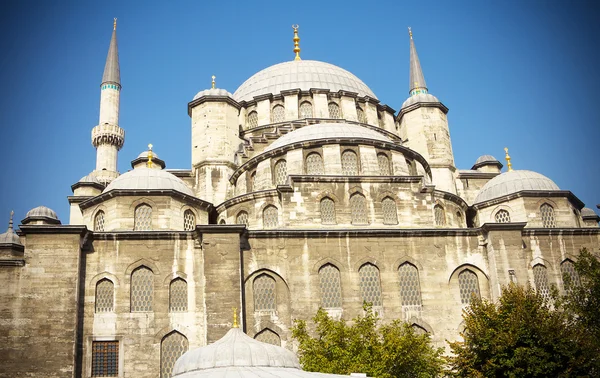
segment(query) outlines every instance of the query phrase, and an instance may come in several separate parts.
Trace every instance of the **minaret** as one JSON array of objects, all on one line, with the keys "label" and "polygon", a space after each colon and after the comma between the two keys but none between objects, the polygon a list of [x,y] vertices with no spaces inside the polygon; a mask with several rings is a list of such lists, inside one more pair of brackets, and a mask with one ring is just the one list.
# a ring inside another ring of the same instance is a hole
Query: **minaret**
[{"label": "minaret", "polygon": [[101,182],[108,183],[118,176],[117,165],[117,161],[118,151],[123,147],[125,134],[123,129],[119,127],[119,107],[121,86],[116,29],[116,17],[114,20],[112,37],[110,43],[101,85],[101,96],[100,105],[99,124],[92,129],[92,143],[97,151],[96,164],[96,168],[93,173]]},{"label": "minaret", "polygon": [[409,92],[410,96],[422,93],[426,94],[428,91],[416,49],[414,41],[412,35],[412,31],[409,27],[410,45],[410,60],[409,83]]}]

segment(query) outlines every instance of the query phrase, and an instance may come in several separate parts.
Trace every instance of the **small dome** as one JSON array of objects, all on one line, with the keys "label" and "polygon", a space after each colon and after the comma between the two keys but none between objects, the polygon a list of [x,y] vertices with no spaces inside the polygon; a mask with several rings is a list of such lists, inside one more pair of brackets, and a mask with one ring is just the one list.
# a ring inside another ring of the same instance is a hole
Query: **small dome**
[{"label": "small dome", "polygon": [[163,170],[142,167],[128,172],[120,176],[114,180],[104,189],[103,193],[118,189],[125,190],[174,190],[190,196],[194,196],[192,189],[187,186],[182,180],[170,173]]},{"label": "small dome", "polygon": [[281,137],[265,149],[265,152],[294,143],[315,140],[338,138],[346,140],[349,139],[360,139],[373,140],[387,142],[392,142],[388,137],[372,129],[358,125],[342,123],[321,123],[307,126],[301,128],[293,131]]},{"label": "small dome", "polygon": [[592,209],[590,208],[584,207],[580,212],[582,217],[598,217],[597,213]]},{"label": "small dome", "polygon": [[474,203],[481,203],[496,198],[526,190],[531,191],[557,191],[561,189],[551,180],[545,176],[536,172],[525,170],[514,170],[498,175],[486,183],[481,189],[475,199]]},{"label": "small dome", "polygon": [[310,60],[295,60],[277,64],[262,70],[252,76],[241,85],[233,94],[233,98],[237,101],[251,101],[256,96],[267,94],[278,94],[282,91],[296,89],[307,91],[311,89],[327,89],[334,93],[342,90],[357,93],[361,97],[368,96],[376,100],[375,94],[358,78],[350,72],[331,64],[323,62]]},{"label": "small dome", "polygon": [[224,89],[214,88],[209,88],[211,89],[206,89],[199,92],[194,96],[193,100],[195,100],[201,97],[206,96],[224,96],[233,98],[233,95],[229,92]]},{"label": "small dome", "polygon": [[[149,151],[147,150],[142,152],[136,157],[139,158],[148,158],[148,155]],[[159,159],[159,157],[153,150],[152,154],[153,158]]]},{"label": "small dome", "polygon": [[26,218],[39,217],[43,217],[50,218],[56,220],[58,220],[57,214],[51,209],[47,207],[43,206],[39,206],[37,207],[32,209],[26,214]]},{"label": "small dome", "polygon": [[476,169],[483,166],[488,165],[492,165],[499,166],[499,168],[502,168],[503,166],[501,162],[497,160],[494,156],[490,155],[483,155],[478,158],[477,159],[475,163],[471,169]]},{"label": "small dome", "polygon": [[77,182],[82,183],[91,183],[102,184],[96,176],[92,174],[91,174],[84,176]]},{"label": "small dome", "polygon": [[428,93],[419,93],[421,94],[414,95],[410,97],[402,104],[401,109],[403,109],[414,104],[419,103],[439,103],[440,101],[434,96]]},{"label": "small dome", "polygon": [[13,244],[22,245],[20,241],[19,236],[11,229],[10,229],[4,233],[0,234],[0,244]]}]

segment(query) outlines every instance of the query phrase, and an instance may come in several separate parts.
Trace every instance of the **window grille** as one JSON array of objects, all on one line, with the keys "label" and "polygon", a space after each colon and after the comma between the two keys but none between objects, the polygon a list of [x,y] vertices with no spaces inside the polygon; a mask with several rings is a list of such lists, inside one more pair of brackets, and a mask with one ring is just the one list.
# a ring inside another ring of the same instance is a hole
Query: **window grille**
[{"label": "window grille", "polygon": [[398,224],[397,211],[396,204],[394,200],[389,197],[383,198],[382,205],[383,219],[383,223],[387,225],[393,225]]},{"label": "window grille", "polygon": [[379,168],[379,174],[382,176],[389,176],[393,173],[391,173],[391,168],[390,161],[387,155],[382,153],[378,153],[377,156]]},{"label": "window grille", "polygon": [[276,297],[275,280],[271,277],[265,274],[262,274],[255,279],[253,283],[254,303],[255,311],[272,311],[276,310]]},{"label": "window grille", "polygon": [[188,295],[187,282],[180,278],[178,278],[171,281],[169,289],[169,308],[170,312],[186,312],[188,309]]},{"label": "window grille", "polygon": [[509,223],[511,222],[510,215],[508,211],[501,209],[503,210],[499,210],[495,215],[495,219],[496,223]]},{"label": "window grille", "polygon": [[100,210],[96,215],[94,219],[94,231],[99,232],[104,232],[105,228],[104,226],[105,224],[105,215],[104,211]]},{"label": "window grille", "polygon": [[380,277],[379,270],[375,265],[368,263],[362,266],[359,270],[360,284],[361,293],[363,301],[368,303],[372,303],[373,306],[382,306],[381,291]]},{"label": "window grille", "polygon": [[267,206],[263,211],[263,227],[266,228],[274,228],[278,227],[279,224],[278,219],[278,209],[274,206]]},{"label": "window grille", "polygon": [[336,220],[335,203],[331,198],[325,197],[320,202],[321,223],[326,224],[335,224]]},{"label": "window grille", "polygon": [[339,106],[335,103],[332,102],[328,104],[329,118],[333,119],[337,119],[341,118],[340,110]]},{"label": "window grille", "polygon": [[478,278],[476,274],[470,270],[465,269],[458,275],[458,279],[460,291],[461,303],[464,304],[470,304],[473,296],[480,297],[480,292]]},{"label": "window grille", "polygon": [[561,272],[563,277],[564,287],[567,292],[569,292],[575,287],[580,286],[580,279],[573,262],[570,260],[566,260],[561,263],[560,269],[561,267]]},{"label": "window grille", "polygon": [[258,126],[258,115],[256,111],[251,111],[248,115],[247,121],[248,123],[248,128],[253,128]]},{"label": "window grille", "polygon": [[95,311],[98,313],[106,312],[110,312],[114,311],[114,285],[112,281],[108,279],[104,278],[96,283],[95,306]]},{"label": "window grille", "polygon": [[153,310],[153,279],[154,281],[153,273],[150,269],[144,266],[135,269],[131,275],[131,312],[145,312]]},{"label": "window grille", "polygon": [[184,213],[184,230],[187,231],[192,231],[195,229],[196,225],[196,221],[194,213],[190,210],[186,210]]},{"label": "window grille", "polygon": [[276,123],[283,122],[285,119],[285,108],[281,105],[276,105],[272,110],[271,117],[272,123]]},{"label": "window grille", "polygon": [[534,282],[537,292],[545,298],[549,300],[550,294],[550,290],[547,273],[547,269],[543,264],[538,264],[533,267]]},{"label": "window grille", "polygon": [[338,269],[331,264],[326,264],[319,269],[319,277],[321,293],[321,303],[323,308],[342,308],[342,300],[340,280],[340,273]]},{"label": "window grille", "polygon": [[368,224],[368,218],[366,204],[366,200],[364,196],[358,193],[350,196],[351,218],[351,224]]},{"label": "window grille", "polygon": [[347,176],[354,175],[359,175],[358,163],[358,159],[357,155],[354,151],[350,150],[345,150],[342,154],[342,174]]},{"label": "window grille", "polygon": [[242,224],[247,226],[248,228],[248,213],[245,211],[240,211],[237,215],[236,220],[236,224]]},{"label": "window grille", "polygon": [[188,351],[188,341],[186,337],[178,332],[174,331],[164,337],[161,343],[161,378],[170,378],[173,372],[172,372],[174,365],[178,358]]},{"label": "window grille", "polygon": [[276,333],[267,328],[256,334],[254,338],[259,341],[270,344],[278,346],[281,346],[281,341],[279,335]]},{"label": "window grille", "polygon": [[152,230],[152,209],[149,205],[143,204],[136,207],[134,217],[134,230],[139,231],[148,231]]},{"label": "window grille", "polygon": [[426,335],[428,334],[427,330],[420,326],[416,324],[412,324],[411,326],[413,330],[416,335]]},{"label": "window grille", "polygon": [[307,101],[305,101],[300,104],[299,111],[300,115],[300,119],[308,118],[312,118],[313,116],[313,108],[311,103]]},{"label": "window grille", "polygon": [[406,262],[401,265],[398,270],[400,287],[400,294],[403,306],[421,306],[422,303],[421,298],[420,285],[418,271],[417,267],[410,263]]},{"label": "window grille", "polygon": [[286,184],[287,176],[287,164],[286,160],[282,159],[280,159],[275,165],[275,184],[278,185],[282,185]]},{"label": "window grille", "polygon": [[94,341],[92,344],[92,377],[109,377],[118,376],[119,341]]},{"label": "window grille", "polygon": [[443,207],[439,205],[435,205],[434,207],[434,211],[435,223],[437,226],[442,226],[446,225],[446,221],[445,212]]},{"label": "window grille", "polygon": [[306,163],[306,173],[310,175],[324,175],[324,167],[323,160],[320,154],[314,152],[307,155],[305,163]]},{"label": "window grille", "polygon": [[363,108],[357,107],[356,112],[357,110],[357,116],[358,122],[363,123],[367,123],[367,121],[365,113],[362,109]]},{"label": "window grille", "polygon": [[540,206],[540,211],[542,220],[542,224],[543,228],[552,228],[556,227],[554,209],[551,205],[545,203]]}]

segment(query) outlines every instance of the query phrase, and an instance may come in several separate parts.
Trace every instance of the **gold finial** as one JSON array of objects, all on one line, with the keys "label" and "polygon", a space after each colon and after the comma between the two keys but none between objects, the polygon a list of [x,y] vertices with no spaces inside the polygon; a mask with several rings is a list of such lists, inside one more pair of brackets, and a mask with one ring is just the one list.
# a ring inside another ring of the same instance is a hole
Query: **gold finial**
[{"label": "gold finial", "polygon": [[411,27],[408,27],[408,28],[410,39],[413,39]]},{"label": "gold finial", "polygon": [[152,150],[153,146],[152,144],[148,144],[148,149],[149,147],[148,154],[148,159],[147,166],[148,168],[152,168],[152,156],[153,158]]},{"label": "gold finial", "polygon": [[113,30],[116,30],[117,22],[117,18],[114,18],[113,26]]},{"label": "gold finial", "polygon": [[215,81],[216,77],[215,75],[212,75],[212,89],[215,89],[215,83],[216,85]]},{"label": "gold finial", "polygon": [[13,221],[14,211],[11,210],[9,224],[9,230],[13,230]]},{"label": "gold finial", "polygon": [[239,328],[237,320],[237,308],[233,308],[233,328]]},{"label": "gold finial", "polygon": [[301,60],[300,55],[299,56],[301,49],[300,51],[299,43],[300,39],[298,35],[298,31],[299,25],[292,25],[292,27],[294,30],[294,39],[293,37],[294,45],[294,53],[296,54],[294,60]]},{"label": "gold finial", "polygon": [[507,162],[507,167],[509,172],[512,171],[513,171],[511,162],[511,158],[508,153],[508,149],[506,146],[504,149],[506,154],[505,157],[505,158]]}]

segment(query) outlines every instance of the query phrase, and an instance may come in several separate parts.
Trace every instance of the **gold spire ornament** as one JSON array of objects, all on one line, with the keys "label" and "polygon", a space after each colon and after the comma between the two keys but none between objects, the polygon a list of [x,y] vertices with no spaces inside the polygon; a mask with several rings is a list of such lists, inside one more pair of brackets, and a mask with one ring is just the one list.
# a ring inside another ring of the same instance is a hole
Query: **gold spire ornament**
[{"label": "gold spire ornament", "polygon": [[512,167],[511,158],[508,153],[508,148],[506,147],[504,148],[505,154],[506,152],[505,158],[507,162],[507,164],[508,172],[513,171]]},{"label": "gold spire ornament", "polygon": [[148,144],[148,149],[149,147],[148,154],[148,159],[147,166],[148,168],[152,168],[152,161],[153,155],[152,150],[153,146],[152,144]]},{"label": "gold spire ornament", "polygon": [[215,83],[216,76],[214,75],[212,75],[212,87],[210,88],[215,89],[216,81]]},{"label": "gold spire ornament", "polygon": [[293,39],[294,43],[294,47],[293,52],[295,53],[295,57],[294,60],[301,60],[300,55],[300,51],[299,43],[300,39],[298,35],[298,31],[299,25],[292,25],[292,27],[294,30],[294,37]]},{"label": "gold spire ornament", "polygon": [[233,308],[233,328],[239,328],[237,320],[237,308]]},{"label": "gold spire ornament", "polygon": [[411,27],[408,27],[408,31],[409,33],[410,39],[414,39],[413,38]]},{"label": "gold spire ornament", "polygon": [[116,30],[117,22],[117,18],[114,18],[113,26],[113,30]]}]

